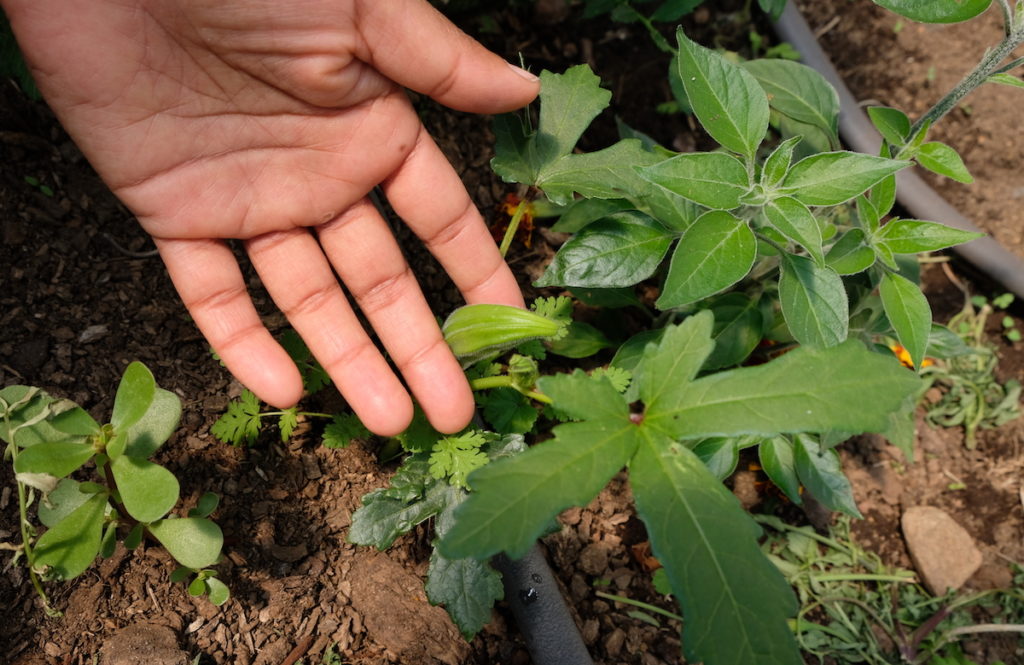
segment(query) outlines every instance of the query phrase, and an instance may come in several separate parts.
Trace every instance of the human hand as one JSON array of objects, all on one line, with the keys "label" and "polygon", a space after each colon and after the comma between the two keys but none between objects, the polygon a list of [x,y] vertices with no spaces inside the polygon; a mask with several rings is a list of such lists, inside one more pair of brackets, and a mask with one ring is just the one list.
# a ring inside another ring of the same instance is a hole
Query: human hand
[{"label": "human hand", "polygon": [[537,79],[512,67],[455,28],[422,0],[1,0],[43,95],[99,174],[152,235],[175,286],[199,328],[233,374],[263,400],[280,408],[295,404],[303,391],[297,369],[260,321],[226,238],[239,238],[268,291],[368,428],[384,436],[401,432],[412,418],[412,403],[405,388],[360,325],[334,273],[357,302],[434,427],[447,433],[461,429],[473,415],[472,394],[388,228],[366,195],[379,183],[393,208],[430,249],[470,303],[524,304],[514,278],[504,263],[459,178],[422,127],[402,87],[421,92],[454,109],[480,113],[504,112],[525,105],[538,93]]}]

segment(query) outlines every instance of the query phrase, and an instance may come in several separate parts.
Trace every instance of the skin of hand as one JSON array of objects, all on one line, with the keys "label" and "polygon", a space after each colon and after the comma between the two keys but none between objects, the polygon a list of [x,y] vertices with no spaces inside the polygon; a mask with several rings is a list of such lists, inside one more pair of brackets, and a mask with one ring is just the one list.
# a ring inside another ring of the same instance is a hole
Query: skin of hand
[{"label": "skin of hand", "polygon": [[381,435],[395,435],[410,423],[413,407],[409,394],[357,320],[338,278],[362,310],[432,424],[442,432],[458,431],[469,422],[474,408],[470,389],[388,227],[366,196],[379,183],[394,209],[438,259],[468,301],[524,305],[518,287],[459,178],[420,123],[403,86],[464,112],[498,113],[524,106],[539,93],[538,79],[502,60],[453,26],[423,0],[0,0],[43,96],[99,174],[151,234],[177,290],[201,331],[233,374],[263,400],[280,408],[294,405],[302,393],[297,369],[261,322],[226,239],[240,239],[267,290],[368,428]]}]

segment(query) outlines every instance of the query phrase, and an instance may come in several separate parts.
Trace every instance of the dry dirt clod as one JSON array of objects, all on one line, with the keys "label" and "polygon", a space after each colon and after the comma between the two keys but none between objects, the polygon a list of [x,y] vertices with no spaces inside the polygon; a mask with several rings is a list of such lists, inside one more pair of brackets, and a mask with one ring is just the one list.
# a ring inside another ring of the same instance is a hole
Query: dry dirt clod
[{"label": "dry dirt clod", "polygon": [[959,589],[974,573],[982,563],[982,555],[968,532],[943,510],[930,506],[915,506],[905,511],[901,520],[905,540],[913,562],[927,589],[935,595],[944,594],[948,588]]},{"label": "dry dirt clod", "polygon": [[117,632],[105,642],[100,652],[101,662],[107,665],[185,665],[189,662],[188,654],[180,649],[174,632],[165,626],[142,622],[131,624]]}]

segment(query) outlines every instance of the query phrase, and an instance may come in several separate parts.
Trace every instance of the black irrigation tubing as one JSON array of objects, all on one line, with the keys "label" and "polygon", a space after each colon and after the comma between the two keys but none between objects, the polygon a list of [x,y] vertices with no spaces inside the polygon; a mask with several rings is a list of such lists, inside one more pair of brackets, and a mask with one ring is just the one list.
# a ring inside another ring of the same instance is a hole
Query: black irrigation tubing
[{"label": "black irrigation tubing", "polygon": [[[822,74],[838,91],[840,102],[839,130],[844,140],[855,151],[871,154],[879,154],[881,138],[856,99],[850,91],[819,44],[814,34],[792,0],[790,0],[774,27],[780,38],[792,44],[801,55],[803,62]],[[974,224],[938,194],[916,173],[906,170],[898,175],[897,197],[900,204],[915,218],[943,223],[966,231],[981,232]],[[991,278],[1019,297],[1024,299],[1024,260],[1006,249],[991,237],[986,236],[952,249]]]},{"label": "black irrigation tubing", "polygon": [[502,554],[492,558],[492,564],[502,575],[506,602],[510,608],[523,635],[532,658],[533,665],[594,665],[590,655],[539,544],[535,544],[526,556],[514,561]]}]

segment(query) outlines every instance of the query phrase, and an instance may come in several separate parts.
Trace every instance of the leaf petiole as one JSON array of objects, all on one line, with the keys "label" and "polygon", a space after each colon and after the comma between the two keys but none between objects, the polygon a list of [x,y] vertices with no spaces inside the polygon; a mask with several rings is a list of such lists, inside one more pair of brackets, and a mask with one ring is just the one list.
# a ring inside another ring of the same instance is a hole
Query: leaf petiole
[{"label": "leaf petiole", "polygon": [[527,397],[539,402],[547,404],[552,404],[553,400],[545,394],[531,390],[524,390],[518,387],[512,377],[507,375],[482,377],[470,381],[471,389],[475,391],[504,387],[513,388]]},{"label": "leaf petiole", "polygon": [[500,255],[504,258],[518,229],[520,222],[530,203],[529,199],[525,197],[520,200],[516,208],[507,228],[499,247]]}]

